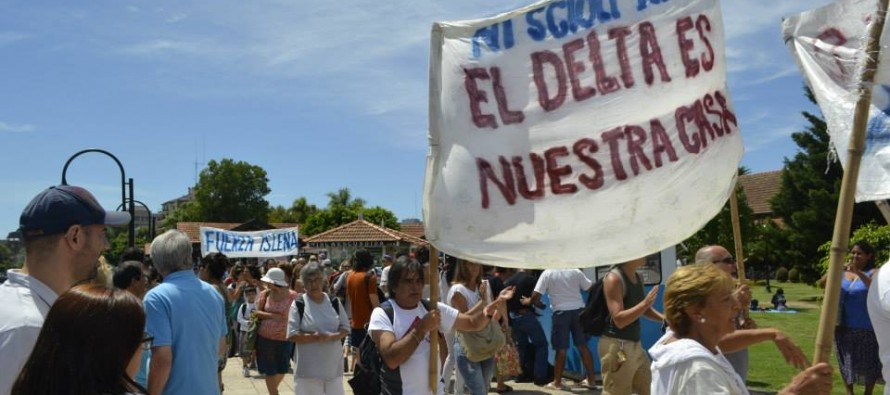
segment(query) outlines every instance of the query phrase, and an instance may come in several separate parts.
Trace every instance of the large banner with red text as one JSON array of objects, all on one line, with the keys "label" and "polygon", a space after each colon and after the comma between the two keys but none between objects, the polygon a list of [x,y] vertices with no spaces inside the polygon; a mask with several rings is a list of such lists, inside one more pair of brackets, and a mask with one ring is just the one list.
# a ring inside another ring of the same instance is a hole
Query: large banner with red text
[{"label": "large banner with red text", "polygon": [[424,184],[425,236],[444,253],[486,264],[528,268],[601,266],[626,261],[678,244],[706,224],[727,203],[743,151],[738,122],[726,86],[723,24],[718,0],[548,0],[486,19],[433,24],[431,41],[429,153]]},{"label": "large banner with red text", "polygon": [[[846,165],[855,104],[860,94],[858,83],[864,58],[866,28],[876,10],[877,2],[872,0],[843,0],[783,20],[783,32],[784,40],[799,66],[825,117],[833,148],[841,164]],[[856,202],[890,199],[890,68],[886,67],[890,59],[890,53],[885,46],[890,38],[890,29],[885,28],[880,40],[883,45],[879,60],[878,70],[872,88],[872,98],[866,135],[866,147],[862,159],[856,189]]]}]

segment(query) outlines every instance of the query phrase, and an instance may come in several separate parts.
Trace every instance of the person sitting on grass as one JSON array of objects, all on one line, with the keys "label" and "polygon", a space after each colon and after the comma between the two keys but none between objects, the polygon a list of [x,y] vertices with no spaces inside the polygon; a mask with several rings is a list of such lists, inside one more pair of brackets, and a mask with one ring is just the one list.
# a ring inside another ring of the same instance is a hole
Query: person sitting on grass
[{"label": "person sitting on grass", "polygon": [[776,292],[772,297],[771,303],[773,304],[775,310],[779,311],[783,311],[787,310],[786,299],[784,295],[784,292],[782,288],[778,288]]}]

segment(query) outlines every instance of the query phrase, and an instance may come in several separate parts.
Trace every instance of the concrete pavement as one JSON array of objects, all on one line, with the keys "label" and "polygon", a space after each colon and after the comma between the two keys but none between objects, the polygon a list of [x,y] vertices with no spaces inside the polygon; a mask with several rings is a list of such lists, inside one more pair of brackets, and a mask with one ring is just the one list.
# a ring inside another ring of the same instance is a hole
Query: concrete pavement
[{"label": "concrete pavement", "polygon": [[[264,379],[254,370],[251,370],[249,379],[242,376],[240,358],[235,357],[229,359],[223,374],[223,382],[225,386],[224,395],[268,395]],[[569,391],[552,391],[536,386],[531,383],[523,383],[519,384],[512,381],[506,383],[515,389],[509,394],[522,395],[561,394],[584,394],[599,395],[601,391],[585,389],[579,386],[570,386]],[[278,389],[281,395],[294,394],[293,374],[287,374]],[[352,377],[351,373],[344,373],[344,385],[345,393],[349,395],[354,394],[346,381]],[[565,380],[565,384],[576,384],[571,380]]]}]

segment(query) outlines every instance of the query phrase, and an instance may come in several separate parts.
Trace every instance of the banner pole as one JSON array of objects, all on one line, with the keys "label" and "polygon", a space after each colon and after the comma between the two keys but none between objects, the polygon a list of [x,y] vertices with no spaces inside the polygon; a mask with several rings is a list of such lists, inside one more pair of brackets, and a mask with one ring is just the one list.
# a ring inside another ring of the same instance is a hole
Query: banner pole
[{"label": "banner pole", "polygon": [[[437,309],[439,289],[438,267],[439,265],[439,258],[437,249],[430,244],[430,259],[427,277],[430,287],[430,293],[429,306],[432,312]],[[429,386],[432,394],[437,394],[438,378],[440,365],[438,348],[439,344],[439,333],[438,328],[430,333],[429,377]]]},{"label": "banner pole", "polygon": [[815,345],[815,355],[812,363],[828,362],[832,350],[835,326],[837,321],[841,277],[843,273],[843,262],[848,247],[855,195],[862,155],[864,151],[866,129],[868,122],[871,99],[871,86],[875,77],[880,47],[880,37],[884,26],[888,0],[880,0],[873,21],[869,27],[865,53],[866,58],[859,85],[859,97],[856,103],[852,129],[849,143],[847,163],[844,170],[831,245],[827,280]]},{"label": "banner pole", "polygon": [[880,201],[875,201],[876,206],[877,206],[882,214],[882,215],[887,223],[890,224],[890,205],[887,200],[878,200]]},{"label": "banner pole", "polygon": [[740,224],[738,201],[737,195],[739,187],[737,183],[730,196],[730,200],[731,218],[734,242],[734,248],[735,252],[739,283],[743,284],[746,283],[746,276],[744,259],[742,239]]},{"label": "banner pole", "polygon": [[[736,258],[737,272],[738,280],[740,284],[746,284],[746,275],[741,231],[740,226],[740,222],[738,198],[738,188],[739,190],[738,177],[730,197],[731,220],[733,233],[735,254]],[[750,316],[749,311],[750,307],[750,303],[742,307],[742,312],[741,325],[745,329],[750,321]]]}]

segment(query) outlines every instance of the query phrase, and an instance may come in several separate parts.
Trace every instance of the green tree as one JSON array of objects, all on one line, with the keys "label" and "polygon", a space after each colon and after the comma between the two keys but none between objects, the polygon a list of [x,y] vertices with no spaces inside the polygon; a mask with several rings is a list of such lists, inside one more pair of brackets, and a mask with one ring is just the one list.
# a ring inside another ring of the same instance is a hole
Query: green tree
[{"label": "green tree", "polygon": [[378,206],[366,208],[364,200],[358,197],[354,198],[348,188],[342,188],[336,192],[328,193],[329,201],[327,207],[316,211],[308,217],[301,227],[301,233],[308,236],[314,235],[358,219],[360,214],[368,221],[378,225],[382,222],[386,227],[398,229],[398,221],[394,214],[390,211]]},{"label": "green tree", "polygon": [[[734,251],[734,237],[730,204],[728,200],[720,212],[701,229],[684,242],[687,249],[684,255],[688,262],[694,262],[694,256],[698,249],[707,245],[722,245],[730,251]],[[735,193],[737,197],[739,208],[739,221],[745,255],[747,257],[750,250],[749,242],[755,239],[757,230],[753,220],[753,211],[748,204],[743,188],[737,184]],[[739,167],[739,175],[749,174],[749,170],[743,167]]]},{"label": "green tree", "polygon": [[195,199],[177,208],[164,222],[164,228],[173,228],[178,221],[199,221],[241,223],[254,219],[265,221],[269,218],[270,206],[264,197],[270,193],[266,171],[261,167],[240,161],[224,158],[218,162],[212,159],[205,169],[201,171],[198,183],[195,188]]},{"label": "green tree", "polygon": [[175,229],[178,222],[192,222],[201,220],[196,201],[189,201],[179,206],[165,218],[162,222],[159,230],[159,234],[168,229]]},{"label": "green tree", "polygon": [[199,216],[205,221],[222,222],[244,222],[254,219],[263,221],[267,220],[269,212],[269,203],[264,199],[271,191],[268,185],[267,173],[263,168],[241,161],[236,162],[230,158],[225,158],[218,162],[211,160],[208,165],[200,174],[198,184],[195,191],[195,199]]},{"label": "green tree", "polygon": [[[792,138],[800,148],[792,160],[785,157],[780,190],[770,201],[773,211],[784,220],[786,245],[780,256],[783,266],[800,268],[802,277],[808,281],[818,278],[820,269],[818,264],[821,254],[817,249],[832,237],[842,175],[841,163],[830,163],[835,159],[830,150],[830,139],[825,121],[821,117],[804,111],[803,117],[810,123],[804,131],[793,133]],[[873,203],[867,202],[855,205],[852,226],[855,229],[869,222],[882,220],[880,213]],[[815,98],[808,89],[805,94],[815,104]]]},{"label": "green tree", "polygon": [[[109,227],[106,232],[109,243],[109,248],[103,254],[110,265],[115,266],[119,263],[120,257],[122,253],[128,246],[128,230],[124,227],[119,228]],[[134,247],[141,249],[147,244],[151,242],[149,231],[148,227],[137,227],[134,242]]]},{"label": "green tree", "polygon": [[391,229],[400,230],[399,222],[396,216],[390,211],[379,206],[363,209],[363,216],[365,220],[374,224],[383,226]]},{"label": "green tree", "polygon": [[309,217],[317,212],[318,208],[314,205],[309,203],[305,197],[301,197],[293,201],[291,207],[287,208],[281,205],[276,206],[272,208],[269,214],[269,222],[276,223],[294,223],[303,224]]}]

